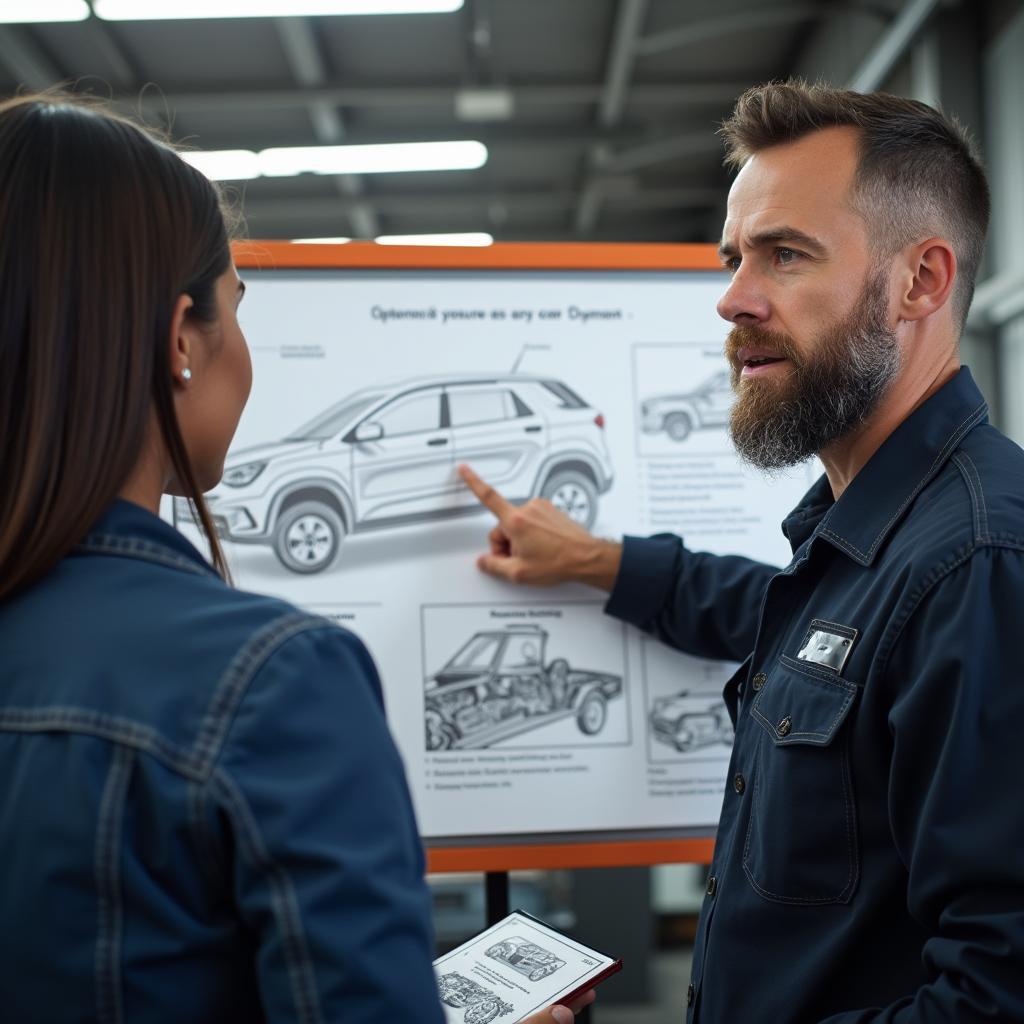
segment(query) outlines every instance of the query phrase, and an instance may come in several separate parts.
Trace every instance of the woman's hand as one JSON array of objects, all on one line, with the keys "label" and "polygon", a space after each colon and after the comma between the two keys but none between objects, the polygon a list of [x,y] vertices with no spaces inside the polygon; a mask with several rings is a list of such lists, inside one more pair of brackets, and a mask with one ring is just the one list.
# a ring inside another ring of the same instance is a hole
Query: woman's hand
[{"label": "woman's hand", "polygon": [[555,1005],[522,1020],[521,1024],[572,1024],[575,1014],[595,1001],[596,996],[594,990],[589,990],[577,999],[566,1005]]}]

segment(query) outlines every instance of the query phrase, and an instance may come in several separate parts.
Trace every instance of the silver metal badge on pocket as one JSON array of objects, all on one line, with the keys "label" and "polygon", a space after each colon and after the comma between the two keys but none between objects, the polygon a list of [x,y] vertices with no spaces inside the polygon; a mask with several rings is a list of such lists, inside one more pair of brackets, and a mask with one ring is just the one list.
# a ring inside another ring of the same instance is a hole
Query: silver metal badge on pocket
[{"label": "silver metal badge on pocket", "polygon": [[824,620],[814,619],[811,623],[803,644],[797,655],[798,659],[823,666],[833,670],[840,675],[851,652],[858,633],[856,629]]}]

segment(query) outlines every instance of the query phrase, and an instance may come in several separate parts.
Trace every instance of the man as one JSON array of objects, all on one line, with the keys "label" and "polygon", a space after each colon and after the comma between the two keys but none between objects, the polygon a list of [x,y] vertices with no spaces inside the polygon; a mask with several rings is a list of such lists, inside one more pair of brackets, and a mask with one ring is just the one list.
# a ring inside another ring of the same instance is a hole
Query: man
[{"label": "man", "polygon": [[743,95],[724,129],[729,161],[740,169],[730,193],[720,253],[733,278],[717,309],[733,326],[725,347],[737,396],[730,432],[742,457],[769,470],[819,455],[827,471],[783,524],[794,558],[783,571],[743,558],[693,553],[670,535],[614,543],[593,538],[540,501],[516,509],[465,469],[465,480],[499,519],[479,567],[508,580],[540,584],[577,580],[611,591],[606,610],[695,655],[743,661],[724,694],[737,728],[713,862],[695,948],[687,1020],[703,1022],[921,1022],[1024,1021],[1024,801],[1019,793],[1024,695],[1019,639],[1024,621],[1024,454],[987,423],[985,402],[958,358],[958,340],[971,298],[989,213],[986,179],[963,133],[925,105],[893,97],[855,94],[797,82],[759,87]]}]

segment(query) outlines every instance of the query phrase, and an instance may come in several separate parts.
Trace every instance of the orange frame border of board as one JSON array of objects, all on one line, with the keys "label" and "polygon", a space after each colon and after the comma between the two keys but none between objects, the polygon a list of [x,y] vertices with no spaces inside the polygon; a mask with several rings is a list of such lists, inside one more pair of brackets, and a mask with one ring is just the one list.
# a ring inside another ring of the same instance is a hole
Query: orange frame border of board
[{"label": "orange frame border of board", "polygon": [[[237,268],[248,270],[394,270],[653,271],[722,271],[722,265],[713,244],[594,243],[500,243],[483,247],[384,246],[369,242],[330,244],[243,240],[232,245]],[[554,838],[550,841],[477,845],[430,846],[427,840],[428,872],[492,872],[512,870],[631,866],[677,863],[710,863],[714,844],[713,838],[648,838],[584,841]]]}]

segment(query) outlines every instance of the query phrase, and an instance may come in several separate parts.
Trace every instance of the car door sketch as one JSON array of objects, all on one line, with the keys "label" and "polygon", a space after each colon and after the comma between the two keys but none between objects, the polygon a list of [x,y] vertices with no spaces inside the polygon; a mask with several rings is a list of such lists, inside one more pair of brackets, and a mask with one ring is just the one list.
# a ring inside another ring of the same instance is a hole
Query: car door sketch
[{"label": "car door sketch", "polygon": [[439,504],[442,495],[455,493],[457,484],[454,474],[454,456],[450,429],[442,424],[442,389],[436,387],[417,390],[397,397],[375,409],[356,425],[346,439],[351,441],[352,473],[354,484],[355,513],[358,520],[367,523],[380,519],[395,519],[432,510]]},{"label": "car door sketch", "polygon": [[[446,392],[455,453],[455,462],[470,464],[478,474],[498,489],[511,501],[522,501],[530,496],[546,444],[546,422],[522,400],[511,386],[491,387],[449,385]],[[465,490],[459,497],[460,504],[470,506],[477,500]]]}]

